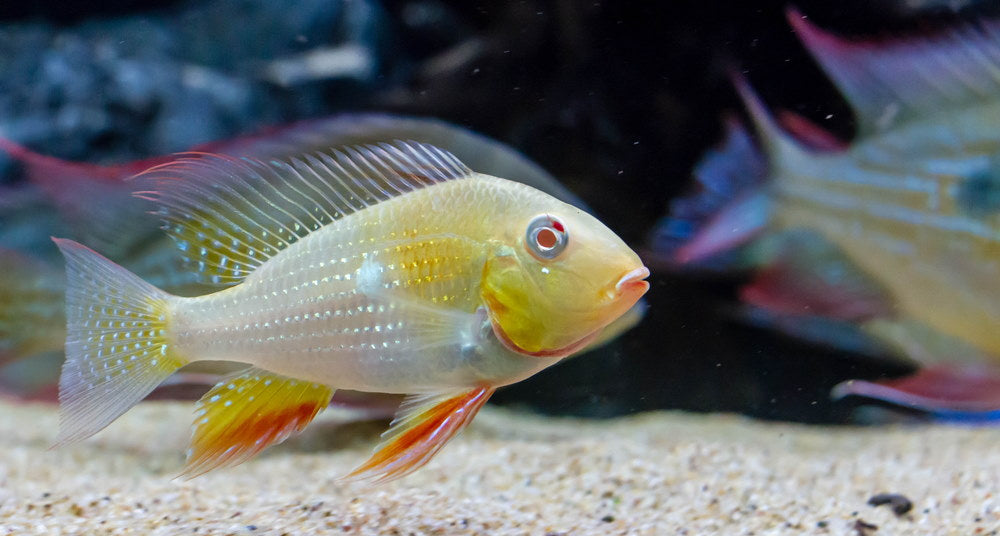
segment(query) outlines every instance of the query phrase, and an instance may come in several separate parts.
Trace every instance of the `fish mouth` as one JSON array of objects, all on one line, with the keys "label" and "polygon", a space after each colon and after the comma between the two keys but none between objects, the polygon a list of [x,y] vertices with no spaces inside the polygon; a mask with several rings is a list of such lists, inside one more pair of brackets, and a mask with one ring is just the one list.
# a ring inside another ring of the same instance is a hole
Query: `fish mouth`
[{"label": "fish mouth", "polygon": [[649,277],[650,273],[649,269],[643,266],[627,273],[620,278],[615,285],[615,292],[618,297],[627,293],[636,292],[644,293],[649,287],[649,283],[645,279]]}]

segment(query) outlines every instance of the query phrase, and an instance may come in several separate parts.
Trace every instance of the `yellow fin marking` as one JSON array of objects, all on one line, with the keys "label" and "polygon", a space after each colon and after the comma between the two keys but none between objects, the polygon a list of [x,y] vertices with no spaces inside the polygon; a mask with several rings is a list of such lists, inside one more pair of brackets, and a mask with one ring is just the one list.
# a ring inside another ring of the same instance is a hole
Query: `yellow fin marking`
[{"label": "yellow fin marking", "polygon": [[269,446],[283,441],[291,435],[303,430],[330,401],[334,391],[328,386],[286,377],[255,368],[251,368],[237,376],[219,383],[201,398],[196,407],[196,418],[192,428],[192,437],[186,465],[180,477],[191,478],[219,467],[235,465],[248,460]]}]

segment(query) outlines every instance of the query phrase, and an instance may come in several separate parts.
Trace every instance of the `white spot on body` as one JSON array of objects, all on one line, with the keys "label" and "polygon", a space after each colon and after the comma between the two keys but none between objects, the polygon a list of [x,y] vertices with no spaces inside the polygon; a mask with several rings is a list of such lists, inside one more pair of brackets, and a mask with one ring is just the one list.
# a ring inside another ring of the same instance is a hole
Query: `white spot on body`
[{"label": "white spot on body", "polygon": [[371,258],[367,258],[358,270],[357,277],[357,290],[361,293],[367,296],[371,296],[381,290],[384,268],[382,264]]}]

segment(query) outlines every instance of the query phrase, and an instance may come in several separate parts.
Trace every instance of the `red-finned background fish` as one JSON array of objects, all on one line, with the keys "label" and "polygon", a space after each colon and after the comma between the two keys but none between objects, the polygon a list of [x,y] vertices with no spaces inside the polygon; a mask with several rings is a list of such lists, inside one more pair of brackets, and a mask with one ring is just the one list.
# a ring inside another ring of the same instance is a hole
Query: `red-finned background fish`
[{"label": "red-finned background fish", "polygon": [[496,388],[522,380],[587,346],[608,325],[630,309],[648,289],[648,270],[623,241],[591,215],[534,188],[472,171],[454,156],[427,144],[396,142],[263,161],[222,155],[199,155],[156,166],[139,176],[140,196],[156,203],[167,232],[202,280],[229,288],[189,298],[168,294],[75,241],[55,239],[67,262],[67,319],[66,360],[60,381],[60,444],[86,438],[102,429],[187,363],[204,360],[242,362],[250,367],[217,385],[199,400],[184,475],[191,476],[243,461],[305,427],[327,405],[336,389],[409,395],[372,457],[348,476],[383,481],[401,477],[422,466],[472,419]]},{"label": "red-finned background fish", "polygon": [[[150,205],[131,196],[135,187],[127,179],[153,166],[176,160],[180,155],[166,155],[110,166],[65,161],[34,152],[12,141],[0,137],[0,147],[22,164],[29,183],[21,188],[8,188],[0,192],[0,271],[8,275],[0,283],[0,365],[36,353],[61,352],[65,338],[63,276],[49,259],[55,252],[47,236],[68,236],[93,246],[153,284],[178,294],[201,294],[210,290],[185,266],[171,241],[160,231],[158,218],[149,215]],[[274,127],[252,135],[200,145],[185,155],[221,154],[262,159],[283,159],[302,153],[320,151],[337,146],[370,143],[387,139],[406,139],[433,144],[455,154],[474,169],[527,184],[585,210],[586,205],[545,170],[505,144],[440,120],[382,114],[346,114]],[[55,383],[59,370],[49,360],[37,360],[37,367],[23,366],[5,375],[0,369],[0,391],[29,394],[25,389],[45,389],[44,377]],[[618,318],[593,345],[609,340],[638,323],[644,310],[641,302],[627,314]],[[177,381],[201,381],[209,376],[195,372]],[[33,263],[39,270],[22,270],[26,263]],[[33,379],[18,386],[19,378]]]},{"label": "red-finned background fish", "polygon": [[1000,22],[987,21],[919,38],[863,41],[845,40],[821,31],[792,9],[787,16],[800,38],[853,107],[858,125],[858,136],[848,146],[801,117],[786,113],[773,118],[745,82],[737,77],[737,86],[759,130],[768,164],[755,154],[749,135],[733,122],[723,150],[709,156],[697,169],[703,192],[674,206],[674,213],[654,236],[654,248],[674,266],[703,262],[751,241],[752,245],[730,259],[764,266],[741,294],[756,319],[765,318],[780,328],[838,344],[857,340],[843,336],[845,323],[917,362],[922,368],[911,377],[877,383],[850,380],[834,389],[837,395],[863,395],[956,418],[991,417],[1000,407],[1000,128]]}]

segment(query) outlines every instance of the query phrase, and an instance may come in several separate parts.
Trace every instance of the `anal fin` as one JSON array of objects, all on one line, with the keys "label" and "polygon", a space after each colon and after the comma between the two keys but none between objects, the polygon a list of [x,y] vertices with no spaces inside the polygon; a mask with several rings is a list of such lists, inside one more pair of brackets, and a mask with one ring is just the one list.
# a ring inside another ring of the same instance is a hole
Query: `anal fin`
[{"label": "anal fin", "polygon": [[494,392],[494,388],[484,386],[466,392],[410,396],[404,401],[390,427],[383,435],[383,439],[369,459],[343,479],[347,480],[370,480],[380,483],[400,478],[423,466],[452,438],[468,424]]},{"label": "anal fin", "polygon": [[269,446],[283,441],[291,435],[303,430],[330,401],[334,391],[328,386],[281,376],[258,368],[250,368],[239,375],[218,383],[198,401],[187,462],[180,477],[191,478],[220,467],[235,465],[248,460]]},{"label": "anal fin", "polygon": [[963,365],[951,364],[926,367],[909,376],[875,382],[860,380],[851,380],[837,385],[832,392],[834,398],[857,396],[928,412],[944,420],[995,420],[1000,412],[1000,368],[984,364]]}]

